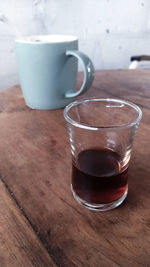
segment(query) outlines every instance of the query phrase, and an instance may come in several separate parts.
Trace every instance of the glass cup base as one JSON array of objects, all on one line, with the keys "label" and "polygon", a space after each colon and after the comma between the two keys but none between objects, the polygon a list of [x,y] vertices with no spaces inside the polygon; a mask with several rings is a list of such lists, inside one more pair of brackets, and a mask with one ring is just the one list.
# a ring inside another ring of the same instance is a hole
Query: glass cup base
[{"label": "glass cup base", "polygon": [[113,202],[109,203],[105,203],[97,204],[87,202],[79,197],[75,192],[73,189],[72,184],[71,185],[71,191],[75,200],[80,204],[91,210],[98,211],[107,211],[113,209],[114,209],[119,206],[120,206],[127,196],[128,192],[128,186],[125,192],[122,197]]}]

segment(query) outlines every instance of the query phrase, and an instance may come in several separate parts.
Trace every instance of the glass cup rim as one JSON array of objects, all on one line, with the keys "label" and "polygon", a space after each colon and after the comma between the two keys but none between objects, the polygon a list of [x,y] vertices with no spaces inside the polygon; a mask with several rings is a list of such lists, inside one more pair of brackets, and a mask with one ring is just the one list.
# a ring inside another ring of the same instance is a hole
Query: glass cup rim
[{"label": "glass cup rim", "polygon": [[[131,127],[139,123],[142,117],[142,111],[140,107],[135,104],[129,101],[119,99],[109,98],[87,98],[89,99],[78,100],[74,101],[65,107],[64,112],[64,117],[66,121],[72,125],[83,129],[90,130],[111,129],[114,128],[124,128]],[[132,108],[138,113],[137,118],[129,122],[117,125],[113,125],[109,126],[110,125],[104,126],[93,126],[78,122],[72,119],[68,114],[69,111],[74,107],[87,102],[112,102],[116,103],[123,104]]]}]

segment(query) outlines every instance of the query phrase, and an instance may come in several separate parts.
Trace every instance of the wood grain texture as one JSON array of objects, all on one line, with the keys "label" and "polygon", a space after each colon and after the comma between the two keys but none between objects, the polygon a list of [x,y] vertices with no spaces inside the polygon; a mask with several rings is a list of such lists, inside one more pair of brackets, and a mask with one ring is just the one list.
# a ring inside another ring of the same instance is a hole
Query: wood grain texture
[{"label": "wood grain texture", "polygon": [[4,184],[0,180],[0,267],[11,267],[22,266],[27,267],[40,266],[38,267],[45,266],[57,266],[53,262],[49,256],[47,252],[43,247],[41,243],[38,239],[33,230],[28,223],[14,202],[6,189]]},{"label": "wood grain texture", "polygon": [[150,266],[150,198],[149,194],[150,190],[150,170],[149,166],[150,150],[149,142],[150,130],[150,70],[128,70],[126,71],[101,71],[97,72],[92,88],[80,98],[94,97],[98,97],[102,98],[106,97],[126,99],[134,102],[141,106],[143,111],[143,118],[139,130],[135,139],[129,173],[129,193],[127,199],[122,206],[112,211],[100,213],[101,212],[93,212],[79,205],[73,198],[70,191],[71,171],[71,157],[69,140],[62,109],[53,111],[46,111],[32,110],[25,106],[24,100],[21,92],[18,87],[11,88],[0,94],[0,173],[9,190],[13,193],[17,201],[22,208],[24,215],[28,217],[35,232],[55,262],[57,266],[84,266],[88,267],[111,266]]}]

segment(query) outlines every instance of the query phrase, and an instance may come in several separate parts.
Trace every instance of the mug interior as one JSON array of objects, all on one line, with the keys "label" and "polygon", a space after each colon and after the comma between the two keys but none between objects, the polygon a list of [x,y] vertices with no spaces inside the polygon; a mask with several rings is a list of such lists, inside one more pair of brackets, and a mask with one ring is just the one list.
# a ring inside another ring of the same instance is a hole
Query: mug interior
[{"label": "mug interior", "polygon": [[71,35],[65,35],[57,34],[55,35],[39,35],[27,36],[23,36],[17,39],[16,38],[16,42],[31,43],[55,43],[70,42],[78,40],[79,39],[75,36]]}]

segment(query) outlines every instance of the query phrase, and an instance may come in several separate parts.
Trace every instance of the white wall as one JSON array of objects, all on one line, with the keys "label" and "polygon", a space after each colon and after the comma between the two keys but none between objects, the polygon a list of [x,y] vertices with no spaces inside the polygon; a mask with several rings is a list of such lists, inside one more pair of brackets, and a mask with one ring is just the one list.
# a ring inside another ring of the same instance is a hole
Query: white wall
[{"label": "white wall", "polygon": [[1,0],[0,3],[0,89],[2,89],[12,85],[18,82],[18,78],[16,66],[14,38],[19,35],[34,34],[43,34],[58,33],[73,34],[78,36],[80,41],[80,50],[88,54],[91,58],[96,69],[109,69],[128,68],[130,57],[131,55],[142,54],[150,54],[150,0],[18,0]]}]

